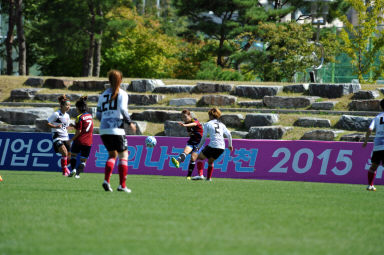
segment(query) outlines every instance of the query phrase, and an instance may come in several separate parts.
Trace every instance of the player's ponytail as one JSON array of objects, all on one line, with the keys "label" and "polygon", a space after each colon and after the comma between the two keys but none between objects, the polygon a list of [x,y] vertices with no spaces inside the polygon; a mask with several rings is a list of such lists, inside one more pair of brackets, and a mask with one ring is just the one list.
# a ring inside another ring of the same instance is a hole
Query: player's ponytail
[{"label": "player's ponytail", "polygon": [[219,119],[221,116],[221,112],[218,108],[214,107],[215,108],[210,109],[208,113],[209,116],[212,116],[213,119]]},{"label": "player's ponytail", "polygon": [[64,94],[60,96],[59,95],[58,100],[61,106],[65,105],[67,103],[65,102],[70,102],[69,98]]},{"label": "player's ponytail", "polygon": [[82,113],[86,112],[87,110],[87,98],[88,100],[87,96],[84,96],[80,97],[78,101],[77,101],[75,105],[78,110]]},{"label": "player's ponytail", "polygon": [[116,99],[117,96],[119,92],[120,87],[122,80],[122,74],[120,71],[116,70],[110,70],[108,73],[108,77],[112,91],[113,91],[110,101],[111,102]]}]

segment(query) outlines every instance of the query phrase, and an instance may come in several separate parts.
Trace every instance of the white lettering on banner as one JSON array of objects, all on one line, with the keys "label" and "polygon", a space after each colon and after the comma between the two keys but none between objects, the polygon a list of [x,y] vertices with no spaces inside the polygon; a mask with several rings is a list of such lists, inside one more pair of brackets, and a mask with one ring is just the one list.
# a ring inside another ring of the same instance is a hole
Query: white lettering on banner
[{"label": "white lettering on banner", "polygon": [[[313,157],[314,157],[313,153],[310,149],[306,148],[303,148],[296,152],[296,153],[293,160],[292,165],[293,170],[297,173],[302,174],[306,172],[312,167]],[[299,167],[299,161],[302,154],[307,154],[307,160],[306,164],[303,169]]]},{"label": "white lettering on banner", "polygon": [[[302,174],[307,172],[312,168],[314,155],[312,150],[308,148],[304,148],[297,151],[294,155],[292,163],[292,169],[297,173]],[[336,159],[336,163],[344,163],[346,167],[340,169],[336,166],[331,169],[334,175],[340,176],[348,174],[352,168],[353,164],[351,158],[353,151],[351,150],[340,150]],[[287,173],[288,168],[286,164],[289,160],[291,156],[291,151],[287,148],[279,148],[275,150],[272,156],[273,158],[279,157],[280,153],[284,155],[282,159],[273,167],[268,171],[275,173]],[[322,161],[320,170],[319,175],[326,175],[330,156],[332,149],[327,149],[316,157]],[[306,160],[304,167],[300,168],[299,163],[301,159],[303,154],[307,155]]]},{"label": "white lettering on banner", "polygon": [[52,158],[53,154],[54,153],[32,153],[33,158],[33,162],[32,166],[35,167],[48,167],[49,165],[50,164],[39,163],[37,162],[39,158],[39,157],[43,157]]},{"label": "white lettering on banner", "polygon": [[[381,164],[377,169],[376,174],[376,179],[381,179],[383,175],[384,168]],[[371,166],[371,160],[369,157],[368,161],[365,166],[365,170],[369,170]]]},{"label": "white lettering on banner", "polygon": [[[43,153],[47,152],[51,150],[53,145],[52,141],[48,139],[44,139],[44,140],[39,141],[37,145],[37,148],[39,152],[43,152]],[[44,149],[43,146],[44,143],[47,143],[48,146]]]},{"label": "white lettering on banner", "polygon": [[287,148],[279,148],[273,153],[272,157],[277,157],[282,153],[284,154],[284,158],[277,164],[271,169],[270,168],[269,172],[283,173],[287,173],[288,167],[282,167],[289,159],[291,154],[290,150]]},{"label": "white lettering on banner", "polygon": [[6,139],[6,142],[4,146],[2,158],[0,164],[0,165],[4,165],[4,162],[6,158],[9,144],[10,140],[11,139]]},{"label": "white lettering on banner", "polygon": [[[11,149],[12,153],[16,153],[12,155],[11,166],[27,166],[30,153],[32,145],[33,140],[31,138],[28,143],[27,145],[24,140],[20,139],[17,139],[13,141],[11,145]],[[26,150],[25,153],[27,153],[23,156],[19,156],[16,154],[23,151]],[[16,145],[20,144],[19,147]]]}]

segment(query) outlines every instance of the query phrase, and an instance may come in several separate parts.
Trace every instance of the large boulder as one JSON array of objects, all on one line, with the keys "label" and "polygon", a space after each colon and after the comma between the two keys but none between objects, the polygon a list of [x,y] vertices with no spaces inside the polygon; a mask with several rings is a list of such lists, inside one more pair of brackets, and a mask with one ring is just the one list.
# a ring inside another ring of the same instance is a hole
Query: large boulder
[{"label": "large boulder", "polygon": [[180,121],[181,117],[181,113],[178,111],[173,111],[151,110],[147,110],[140,113],[132,113],[131,117],[133,121],[134,120],[139,120],[144,121],[157,122],[161,123],[166,121],[169,120]]},{"label": "large boulder", "polygon": [[304,134],[300,139],[301,140],[317,140],[332,141],[337,137],[338,133],[339,133],[344,131],[326,130],[313,130],[305,133]]},{"label": "large boulder", "polygon": [[204,95],[206,96],[202,96],[200,100],[196,103],[200,106],[209,105],[221,106],[232,105],[236,103],[237,99],[238,98],[234,96],[220,95]]},{"label": "large boulder", "polygon": [[40,119],[36,119],[34,123],[36,131],[37,132],[51,132],[51,128],[47,126],[48,121],[47,119],[39,118]]},{"label": "large boulder", "polygon": [[[121,83],[120,86],[120,88],[124,90],[124,91],[128,91],[129,85],[131,84],[127,83]],[[105,83],[104,85],[104,89],[106,89],[110,88],[110,84],[109,83]]]},{"label": "large boulder", "polygon": [[18,89],[15,89],[11,91],[11,95],[10,98],[12,101],[25,100],[30,100],[34,99],[37,94],[41,89],[37,88],[22,88]]},{"label": "large boulder", "polygon": [[44,83],[44,79],[40,78],[36,78],[32,77],[26,80],[24,84],[28,86],[37,87],[42,87]]},{"label": "large boulder", "polygon": [[188,85],[168,85],[166,86],[160,86],[156,87],[153,91],[153,93],[161,93],[166,94],[171,93],[169,94],[184,93],[189,93],[192,91],[193,87],[194,86]]},{"label": "large boulder", "polygon": [[51,115],[53,114],[54,110],[53,108],[41,107],[37,107],[39,108],[0,108],[0,121],[3,121],[9,124],[16,125],[34,125],[36,119],[37,119],[41,118],[46,119]]},{"label": "large boulder", "polygon": [[127,135],[143,135],[146,130],[147,126],[147,122],[143,121],[132,121],[136,126],[136,132],[133,132],[132,128],[127,124],[125,122],[124,127],[125,131]]},{"label": "large boulder", "polygon": [[266,96],[263,98],[263,102],[267,107],[274,108],[304,108],[309,106],[316,101],[320,97],[292,97],[272,96]]},{"label": "large boulder", "polygon": [[336,104],[338,103],[334,101],[323,101],[321,102],[316,102],[312,103],[311,108],[311,109],[318,110],[332,110],[334,109]]},{"label": "large boulder", "polygon": [[380,100],[353,100],[349,103],[348,107],[350,111],[375,111],[379,112],[382,110],[380,104]]},{"label": "large boulder", "polygon": [[241,114],[224,114],[218,119],[227,126],[230,127],[238,128],[242,126],[243,124],[244,116]]},{"label": "large boulder", "polygon": [[[37,94],[34,99],[36,100],[45,101],[58,102],[58,98],[64,94],[57,93],[53,93],[51,94]],[[72,93],[74,94],[65,94],[71,101],[75,101],[79,99],[81,95]]]},{"label": "large boulder", "polygon": [[210,93],[225,92],[229,92],[233,90],[234,85],[230,84],[222,84],[214,83],[202,82],[198,82],[193,88],[192,92],[195,93]]},{"label": "large boulder", "polygon": [[172,121],[168,120],[164,122],[164,131],[166,136],[183,137],[188,137],[189,135],[186,128],[182,126],[178,125],[179,121]]},{"label": "large boulder", "polygon": [[342,115],[342,116],[334,127],[345,130],[362,131],[367,131],[370,124],[373,118],[356,116],[346,115]]},{"label": "large boulder", "polygon": [[173,106],[177,106],[192,105],[196,105],[197,101],[195,98],[179,98],[175,99],[171,99],[169,103],[169,105]]},{"label": "large boulder", "polygon": [[141,94],[128,94],[129,100],[128,99],[128,104],[144,105],[148,105],[157,104],[166,97],[162,95],[161,95]]},{"label": "large boulder", "polygon": [[156,87],[161,86],[165,86],[165,85],[162,80],[152,79],[142,79],[138,80],[132,80],[128,88],[129,91],[136,92],[152,92]]},{"label": "large boulder", "polygon": [[103,91],[105,88],[105,84],[109,83],[108,82],[107,80],[78,80],[73,82],[73,87],[72,85],[71,89],[86,90],[94,90]]},{"label": "large boulder", "polygon": [[[340,141],[357,142],[363,142],[365,138],[365,134],[363,133],[353,133],[351,134],[347,134],[340,137]],[[373,141],[375,136],[371,135],[368,139],[369,142],[371,142]]]},{"label": "large boulder", "polygon": [[365,90],[362,90],[355,92],[352,97],[352,99],[360,100],[369,99],[374,99],[380,96],[379,92],[377,90],[371,91]]},{"label": "large boulder", "polygon": [[248,134],[248,132],[244,131],[231,131],[231,135],[233,138],[237,138],[246,139]]},{"label": "large boulder", "polygon": [[46,87],[60,89],[66,89],[73,85],[73,82],[75,81],[64,79],[62,79],[50,78],[45,80],[44,85]]},{"label": "large boulder", "polygon": [[360,84],[352,83],[346,83],[344,84],[310,84],[309,87],[309,94],[312,96],[316,96],[328,98],[337,98],[354,93],[360,90],[361,88]]},{"label": "large boulder", "polygon": [[308,91],[309,85],[310,84],[299,84],[295,85],[287,85],[283,87],[283,91],[285,92],[298,93],[302,93]]},{"label": "large boulder", "polygon": [[267,114],[257,113],[255,114],[248,114],[245,116],[244,125],[247,129],[253,126],[269,126],[274,124],[278,122],[279,120],[279,116],[276,114]]},{"label": "large boulder", "polygon": [[289,127],[275,126],[262,126],[258,127],[252,127],[250,128],[248,133],[247,138],[252,139],[281,139],[285,133],[291,129],[293,129]]},{"label": "large boulder", "polygon": [[12,125],[1,123],[0,126],[0,131],[7,132],[35,132],[36,130],[34,125]]},{"label": "large boulder", "polygon": [[307,117],[300,117],[294,124],[294,126],[309,127],[323,127],[328,128],[326,127],[331,127],[331,123],[330,120],[326,119],[317,118]]},{"label": "large boulder", "polygon": [[239,85],[235,87],[234,94],[237,96],[246,97],[256,99],[261,99],[265,96],[274,96],[279,92],[282,90],[283,86],[268,86],[248,85]]},{"label": "large boulder", "polygon": [[255,100],[251,101],[245,101],[237,102],[237,105],[241,107],[250,107],[261,108],[265,105],[264,104],[262,100]]}]

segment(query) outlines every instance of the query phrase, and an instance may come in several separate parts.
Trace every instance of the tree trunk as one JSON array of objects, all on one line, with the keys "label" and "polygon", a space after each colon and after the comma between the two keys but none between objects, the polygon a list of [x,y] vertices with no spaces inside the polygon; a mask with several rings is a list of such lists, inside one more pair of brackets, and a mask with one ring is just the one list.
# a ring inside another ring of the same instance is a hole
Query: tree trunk
[{"label": "tree trunk", "polygon": [[[102,40],[102,36],[103,32],[101,29],[102,28],[97,28],[97,38],[95,41],[94,53],[93,68],[93,76],[98,77],[100,76],[101,55]],[[102,18],[103,14],[102,9],[101,11],[100,6],[98,6],[97,9],[96,14],[100,17],[98,18]]]},{"label": "tree trunk", "polygon": [[19,54],[19,59],[18,57],[19,63],[19,75],[26,75],[26,42],[24,30],[23,17],[23,0],[16,0],[16,6],[15,4],[16,10],[16,16],[17,22],[16,20],[18,42]]},{"label": "tree trunk", "polygon": [[91,21],[89,35],[89,47],[87,51],[86,50],[85,58],[83,64],[83,69],[82,76],[87,77],[88,77],[92,76],[93,66],[93,61],[95,42],[95,13],[94,8],[93,1],[89,1],[88,3],[89,9],[91,16]]},{"label": "tree trunk", "polygon": [[12,49],[14,38],[13,34],[15,22],[15,15],[14,0],[9,0],[9,6],[8,17],[9,15],[8,22],[8,29],[7,36],[5,41],[6,49],[6,59],[7,65],[6,74],[8,75],[12,75],[13,73],[13,66]]}]

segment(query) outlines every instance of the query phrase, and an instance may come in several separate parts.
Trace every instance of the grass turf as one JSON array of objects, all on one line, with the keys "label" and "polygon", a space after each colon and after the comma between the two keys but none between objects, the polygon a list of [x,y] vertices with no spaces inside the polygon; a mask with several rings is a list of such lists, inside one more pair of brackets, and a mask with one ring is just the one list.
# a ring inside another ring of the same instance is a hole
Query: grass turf
[{"label": "grass turf", "polygon": [[[127,184],[132,190],[131,194],[117,192],[107,193],[100,187],[104,176],[100,174],[83,174],[80,180],[62,177],[59,173],[14,171],[0,171],[4,180],[0,184],[0,254],[181,254],[383,254],[384,246],[382,239],[384,232],[384,187],[379,186],[377,192],[366,192],[365,186],[359,185],[226,179],[214,179],[212,183],[187,181],[180,177],[147,176],[129,175]],[[115,190],[118,184],[118,175],[113,175],[111,183]]]}]

